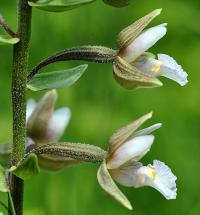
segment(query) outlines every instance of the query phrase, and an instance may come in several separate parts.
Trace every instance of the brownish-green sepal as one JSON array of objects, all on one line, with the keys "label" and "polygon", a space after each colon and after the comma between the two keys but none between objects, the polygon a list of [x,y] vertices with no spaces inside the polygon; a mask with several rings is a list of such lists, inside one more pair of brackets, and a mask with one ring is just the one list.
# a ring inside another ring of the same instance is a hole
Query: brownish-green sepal
[{"label": "brownish-green sepal", "polygon": [[119,129],[113,133],[109,140],[109,154],[113,153],[119,146],[134,136],[135,131],[141,126],[144,122],[152,117],[152,112],[149,113],[141,117],[129,124]]},{"label": "brownish-green sepal", "polygon": [[0,144],[0,164],[4,166],[8,166],[7,165],[9,161],[10,156],[12,149],[12,145],[10,144]]},{"label": "brownish-green sepal", "polygon": [[16,165],[18,166],[12,166],[10,169],[11,172],[18,177],[24,180],[28,179],[38,174],[39,174],[40,170],[38,163],[38,159],[36,154],[32,153],[28,154],[27,154],[25,158]]},{"label": "brownish-green sepal", "polygon": [[35,153],[39,156],[40,155],[48,155],[52,157],[52,156],[59,158],[60,160],[62,156],[64,158],[73,159],[79,161],[86,162],[101,163],[104,158],[105,158],[107,154],[108,153],[99,147],[93,145],[77,143],[52,143],[44,145],[37,147],[32,151]]},{"label": "brownish-green sepal", "polygon": [[38,160],[40,168],[44,170],[51,171],[57,171],[70,166],[82,163],[81,161],[74,159],[66,157],[53,155],[38,155]]},{"label": "brownish-green sepal", "polygon": [[35,7],[41,10],[52,12],[62,12],[76,8],[93,2],[97,0],[35,0],[30,1],[28,2],[30,6]]},{"label": "brownish-green sepal", "polygon": [[138,20],[132,24],[121,31],[118,36],[118,46],[120,50],[126,47],[138,36],[151,21],[157,16],[161,13],[161,9],[157,9],[155,10],[143,17]]},{"label": "brownish-green sepal", "polygon": [[6,170],[5,172],[4,166],[3,168],[0,164],[0,192],[9,192],[9,189],[6,183],[6,179],[5,176]]},{"label": "brownish-green sepal", "polygon": [[0,35],[0,45],[12,44],[10,45],[15,44],[19,42],[19,38],[14,38],[8,35]]},{"label": "brownish-green sepal", "polygon": [[27,122],[27,136],[29,137],[36,142],[45,143],[51,141],[51,135],[48,131],[49,122],[52,116],[54,110],[54,106],[57,99],[57,94],[56,90],[52,90],[46,93],[38,104],[29,118]]},{"label": "brownish-green sepal", "polygon": [[130,210],[132,210],[132,207],[129,201],[126,197],[119,189],[115,183],[110,175],[106,165],[106,161],[104,160],[99,169],[97,174],[97,178],[100,185],[104,191],[120,203],[125,207],[129,209]]},{"label": "brownish-green sepal", "polygon": [[125,61],[125,60],[118,56],[113,64],[113,68],[114,76],[117,82],[123,87],[130,90],[138,88],[149,88],[158,87],[162,86],[162,82],[161,82],[156,78],[149,75],[145,74],[132,65]]},{"label": "brownish-green sepal", "polygon": [[103,0],[103,2],[109,5],[116,7],[124,7],[129,5],[132,1],[133,0]]}]

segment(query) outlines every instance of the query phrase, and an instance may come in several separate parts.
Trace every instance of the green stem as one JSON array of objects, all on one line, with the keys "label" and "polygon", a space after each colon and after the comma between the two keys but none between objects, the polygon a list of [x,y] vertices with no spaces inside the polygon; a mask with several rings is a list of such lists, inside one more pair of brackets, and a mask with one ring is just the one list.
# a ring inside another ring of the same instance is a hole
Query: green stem
[{"label": "green stem", "polygon": [[[12,88],[12,93],[13,115],[13,148],[11,161],[11,165],[16,165],[17,162],[23,158],[25,149],[26,133],[26,80],[27,72],[29,43],[30,39],[31,29],[31,16],[32,12],[27,0],[18,0],[18,33],[20,40],[20,42],[14,45],[13,56],[13,65]],[[11,194],[13,201],[15,210],[17,215],[23,215],[23,181],[12,174],[10,177],[10,184]],[[11,204],[8,205],[11,207]]]}]

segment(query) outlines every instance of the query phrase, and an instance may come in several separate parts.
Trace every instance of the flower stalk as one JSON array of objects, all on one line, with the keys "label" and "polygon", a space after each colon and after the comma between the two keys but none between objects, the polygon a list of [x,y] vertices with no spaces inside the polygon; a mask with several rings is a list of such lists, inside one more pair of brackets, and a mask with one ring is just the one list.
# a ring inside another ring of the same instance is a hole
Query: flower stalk
[{"label": "flower stalk", "polygon": [[[13,64],[12,87],[12,94],[13,116],[13,149],[11,159],[11,165],[15,165],[18,161],[22,159],[24,155],[26,138],[26,80],[27,72],[29,43],[30,39],[31,29],[31,16],[32,12],[31,8],[28,4],[28,0],[18,0],[18,34],[20,39],[19,43],[15,44],[13,51]],[[16,215],[23,215],[23,181],[15,176],[11,174],[9,179],[10,185],[11,194],[13,201],[16,213]]]},{"label": "flower stalk", "polygon": [[18,34],[16,33],[11,29],[6,21],[2,15],[0,15],[0,24],[8,34],[12,37],[18,37]]},{"label": "flower stalk", "polygon": [[80,60],[92,62],[101,63],[112,63],[117,55],[117,51],[114,50],[106,47],[100,46],[79,46],[81,47],[77,47],[66,49],[57,53],[56,53],[40,62],[40,63],[33,68],[28,76],[28,81],[30,81],[37,72],[42,68],[48,65],[58,61]]}]

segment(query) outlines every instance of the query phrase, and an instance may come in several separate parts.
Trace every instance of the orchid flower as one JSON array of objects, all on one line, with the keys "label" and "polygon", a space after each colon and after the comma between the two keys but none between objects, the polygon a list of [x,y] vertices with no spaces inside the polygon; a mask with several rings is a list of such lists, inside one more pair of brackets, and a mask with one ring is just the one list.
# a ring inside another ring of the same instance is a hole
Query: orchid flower
[{"label": "orchid flower", "polygon": [[71,117],[71,113],[70,109],[66,107],[58,109],[59,110],[54,111],[54,106],[57,98],[57,94],[55,90],[52,90],[44,95],[44,96],[38,104],[32,99],[28,100],[27,105],[27,116],[26,114],[27,122],[27,133],[28,137],[32,139],[36,144],[43,144],[58,141],[63,134],[65,129],[68,124]]},{"label": "orchid flower", "polygon": [[111,137],[109,141],[110,145],[108,155],[100,167],[98,173],[98,180],[102,188],[109,194],[122,204],[129,209],[133,209],[129,201],[119,189],[115,183],[114,180],[120,184],[127,187],[134,187],[136,188],[145,186],[149,186],[154,188],[160,192],[166,199],[176,199],[176,176],[172,172],[169,167],[162,162],[154,159],[152,166],[151,164],[144,166],[140,161],[146,154],[150,149],[154,141],[154,137],[151,133],[155,130],[161,127],[160,123],[151,126],[145,129],[138,131],[135,130],[148,119],[153,115],[150,113],[138,119],[132,123],[115,132]]},{"label": "orchid flower", "polygon": [[[54,111],[54,106],[57,98],[57,94],[55,90],[47,92],[39,102],[38,104],[32,99],[28,100],[27,105],[27,113],[26,117],[27,121],[27,136],[34,141],[35,145],[40,146],[44,144],[48,144],[55,143],[59,140],[68,124],[71,117],[71,113],[70,109],[66,107],[58,109]],[[73,164],[79,163],[79,161],[69,158],[61,156],[47,155],[38,155],[39,166],[44,169],[54,171]]]},{"label": "orchid flower", "polygon": [[158,54],[157,60],[152,53],[147,53],[148,49],[155,45],[158,41],[166,35],[167,31],[167,22],[144,30],[147,25],[157,16],[160,14],[161,10],[157,9],[148,14],[137,21],[120,32],[118,38],[118,44],[119,48],[118,55],[114,63],[113,67],[114,75],[116,79],[120,84],[126,88],[131,89],[143,87],[157,87],[162,86],[162,82],[159,81],[157,77],[162,76],[166,77],[178,83],[182,86],[187,84],[187,74],[177,62],[171,57],[165,54]]}]

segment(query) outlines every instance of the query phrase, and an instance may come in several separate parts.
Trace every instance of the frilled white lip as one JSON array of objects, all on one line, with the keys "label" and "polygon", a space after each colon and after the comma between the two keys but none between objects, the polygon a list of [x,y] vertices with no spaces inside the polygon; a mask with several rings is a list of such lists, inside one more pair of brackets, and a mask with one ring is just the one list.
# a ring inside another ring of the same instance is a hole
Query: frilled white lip
[{"label": "frilled white lip", "polygon": [[165,54],[158,54],[158,59],[153,58],[151,54],[149,57],[149,54],[145,53],[137,59],[133,64],[136,67],[142,72],[145,74],[147,74],[154,77],[163,76],[175,81],[176,82],[182,86],[183,86],[188,83],[187,77],[188,75],[176,61],[171,57]]},{"label": "frilled white lip", "polygon": [[163,23],[163,24],[153,27],[143,31],[136,39],[125,48],[124,52],[122,57],[128,62],[132,62],[147,50],[150,48],[166,34],[167,30],[166,25],[167,27],[167,23]]},{"label": "frilled white lip", "polygon": [[172,172],[169,167],[162,162],[157,160],[155,160],[152,165],[144,166],[140,163],[136,162],[131,162],[122,167],[118,169],[113,170],[109,170],[112,176],[118,183],[128,187],[133,187],[137,188],[145,186],[150,186],[154,188],[160,192],[166,199],[176,199],[177,192],[176,183],[176,177]]},{"label": "frilled white lip", "polygon": [[115,150],[111,156],[109,158],[107,162],[107,168],[110,169],[114,169],[119,167],[127,162],[127,161],[132,160],[138,160],[142,157],[149,151],[152,144],[154,140],[154,136],[152,135],[145,135],[143,136],[137,136],[130,140],[122,144],[119,148]]}]

